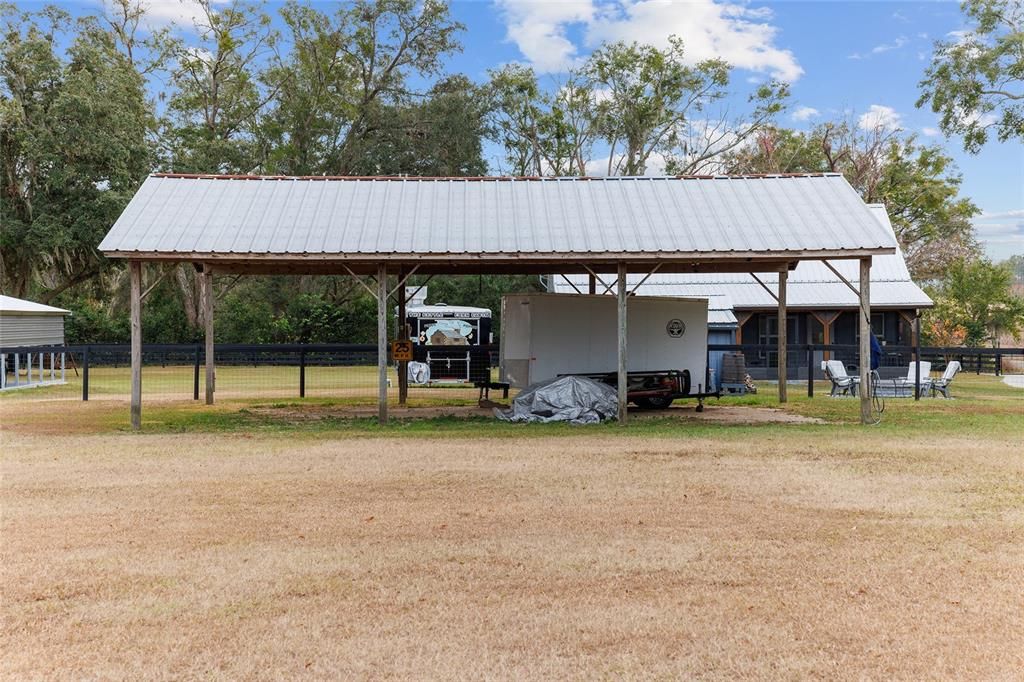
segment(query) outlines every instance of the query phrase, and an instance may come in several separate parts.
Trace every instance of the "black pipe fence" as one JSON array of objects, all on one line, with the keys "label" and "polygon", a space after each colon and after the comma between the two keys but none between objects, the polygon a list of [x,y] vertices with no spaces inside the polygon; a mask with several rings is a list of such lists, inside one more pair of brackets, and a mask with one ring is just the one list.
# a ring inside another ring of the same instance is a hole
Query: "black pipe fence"
[{"label": "black pipe fence", "polygon": [[[377,396],[377,346],[373,344],[216,344],[217,391],[229,390],[233,395],[334,396],[340,391],[347,395]],[[91,373],[103,371],[100,393],[125,397],[129,391],[130,346],[126,344],[86,344],[79,345],[0,348],[0,354],[6,357],[4,372],[13,371],[12,355],[32,353],[67,353],[69,385],[80,381],[81,400],[88,400],[100,377]],[[909,364],[917,359],[931,363],[932,373],[943,371],[949,361],[959,360],[963,371],[981,374],[1024,373],[1024,348],[993,348],[885,346],[882,355],[882,377],[906,376]],[[203,344],[143,344],[143,368],[164,368],[165,374],[144,373],[143,390],[199,400],[205,355]],[[481,379],[496,379],[499,356],[498,344],[483,346],[417,346],[415,359],[431,368],[432,378],[429,386],[450,385],[470,388]],[[814,381],[825,378],[820,363],[826,356],[843,361],[851,375],[856,374],[859,355],[858,346],[838,344],[787,344],[789,381],[807,381],[808,394],[813,396]],[[758,344],[708,344],[709,359],[714,353],[743,352],[748,370],[755,380],[777,380],[777,346]],[[397,375],[391,367],[387,380],[397,386]]]}]

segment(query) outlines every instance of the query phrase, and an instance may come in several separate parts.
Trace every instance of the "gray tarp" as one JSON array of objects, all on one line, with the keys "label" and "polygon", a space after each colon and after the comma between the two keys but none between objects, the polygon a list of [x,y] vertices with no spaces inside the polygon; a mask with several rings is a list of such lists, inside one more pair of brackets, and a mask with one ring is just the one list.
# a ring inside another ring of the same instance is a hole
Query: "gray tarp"
[{"label": "gray tarp", "polygon": [[524,390],[513,400],[510,408],[506,410],[495,409],[495,416],[502,420],[512,422],[546,422],[567,421],[574,424],[590,424],[617,417],[617,392],[614,387],[585,377],[565,376],[533,385]]}]

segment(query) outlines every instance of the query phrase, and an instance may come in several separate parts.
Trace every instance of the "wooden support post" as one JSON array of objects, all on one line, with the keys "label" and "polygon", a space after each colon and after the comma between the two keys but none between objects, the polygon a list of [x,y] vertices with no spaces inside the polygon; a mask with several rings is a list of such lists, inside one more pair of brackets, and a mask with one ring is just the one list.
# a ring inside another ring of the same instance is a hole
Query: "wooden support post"
[{"label": "wooden support post", "polygon": [[918,311],[914,321],[914,347],[915,369],[915,400],[920,401],[920,359],[921,355],[920,346],[920,314]]},{"label": "wooden support post", "polygon": [[378,318],[377,322],[378,330],[378,380],[379,384],[378,391],[379,422],[382,426],[387,423],[388,418],[387,407],[387,359],[388,355],[387,310],[388,288],[386,263],[379,263],[377,271],[377,292]]},{"label": "wooden support post", "polygon": [[131,391],[130,414],[132,430],[139,430],[141,426],[141,385],[142,341],[141,318],[141,262],[132,259],[129,263],[130,285],[130,317],[131,339]]},{"label": "wooden support post", "polygon": [[202,352],[202,348],[200,344],[196,344],[194,349],[193,368],[193,399],[197,401],[199,400],[200,392],[200,361]]},{"label": "wooden support post", "polygon": [[627,269],[625,263],[619,263],[617,275],[617,338],[618,342],[617,361],[618,420],[621,425],[627,423],[628,417],[627,403],[628,385],[627,362],[627,300],[628,296],[627,281]]},{"label": "wooden support post", "polygon": [[597,284],[597,280],[595,275],[592,272],[588,277],[588,294],[593,295],[597,294],[596,288]]},{"label": "wooden support post", "polygon": [[871,412],[871,402],[872,396],[870,368],[871,339],[870,281],[871,258],[867,257],[860,260],[860,279],[859,294],[860,298],[859,323],[860,338],[859,343],[859,368],[860,382],[859,389],[861,420],[862,425],[872,423]]},{"label": "wooden support post", "polygon": [[[408,340],[407,307],[407,297],[404,284],[405,276],[405,271],[400,269],[398,279],[398,310],[396,326],[396,335],[399,340]],[[397,362],[399,397],[399,405],[406,405],[408,392],[408,361]]]},{"label": "wooden support post", "polygon": [[808,378],[807,393],[809,398],[814,398],[814,353],[812,344],[808,344],[807,349],[807,356]]},{"label": "wooden support post", "polygon": [[778,283],[778,347],[777,351],[778,359],[778,397],[780,403],[786,403],[788,398],[787,393],[788,367],[787,362],[787,348],[788,340],[787,333],[788,329],[787,320],[787,289],[788,271],[784,270],[779,272]]},{"label": "wooden support post", "polygon": [[7,355],[0,353],[0,389],[6,388],[7,365],[6,363],[7,359]]},{"label": "wooden support post", "polygon": [[205,401],[208,406],[214,404],[215,381],[215,364],[213,282],[213,276],[212,269],[209,264],[204,264],[201,279],[202,284],[201,288],[205,335]]}]

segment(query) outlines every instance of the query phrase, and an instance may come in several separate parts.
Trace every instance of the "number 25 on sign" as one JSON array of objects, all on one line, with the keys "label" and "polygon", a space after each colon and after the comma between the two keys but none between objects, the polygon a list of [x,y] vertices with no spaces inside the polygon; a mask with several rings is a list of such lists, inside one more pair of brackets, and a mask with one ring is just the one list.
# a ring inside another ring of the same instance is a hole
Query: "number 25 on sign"
[{"label": "number 25 on sign", "polygon": [[402,362],[411,361],[413,358],[413,345],[411,341],[406,340],[392,341],[392,360],[396,362]]}]

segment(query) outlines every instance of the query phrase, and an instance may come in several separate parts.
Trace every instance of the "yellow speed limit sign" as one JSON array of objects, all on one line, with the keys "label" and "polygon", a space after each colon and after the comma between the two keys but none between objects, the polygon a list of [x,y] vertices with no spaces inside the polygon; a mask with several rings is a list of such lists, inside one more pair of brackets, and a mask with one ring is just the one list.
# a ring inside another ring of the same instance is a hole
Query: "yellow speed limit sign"
[{"label": "yellow speed limit sign", "polygon": [[398,362],[405,362],[413,360],[413,345],[411,341],[407,340],[392,341],[392,360]]}]

